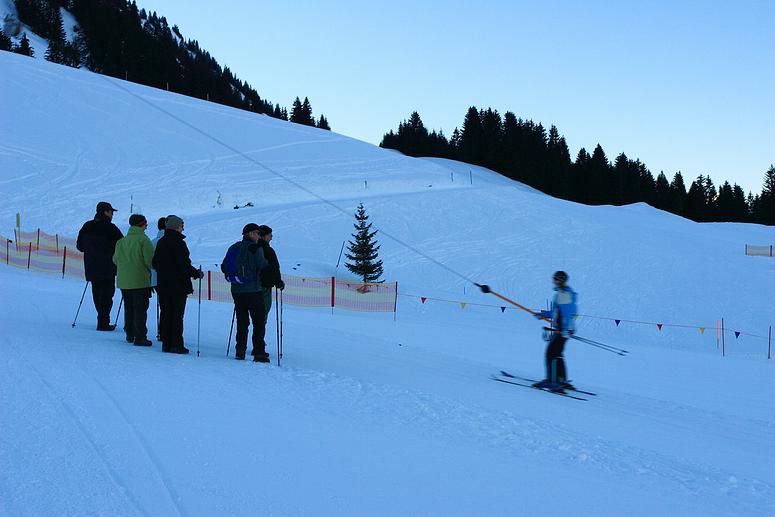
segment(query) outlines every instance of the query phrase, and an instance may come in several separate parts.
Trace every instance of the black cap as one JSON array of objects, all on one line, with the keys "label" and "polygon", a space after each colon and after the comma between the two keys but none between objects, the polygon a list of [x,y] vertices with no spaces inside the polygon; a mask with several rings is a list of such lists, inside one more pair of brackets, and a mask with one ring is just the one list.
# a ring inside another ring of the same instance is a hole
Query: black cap
[{"label": "black cap", "polygon": [[567,282],[569,277],[567,273],[563,271],[558,271],[553,274],[553,280],[555,280],[559,281],[563,283]]},{"label": "black cap", "polygon": [[255,231],[259,231],[260,228],[257,224],[253,223],[247,223],[249,224],[245,225],[242,231],[242,234],[245,235],[251,232]]},{"label": "black cap", "polygon": [[266,225],[260,225],[258,228],[259,234],[260,236],[264,236],[272,233],[272,228]]},{"label": "black cap", "polygon": [[129,218],[129,225],[132,226],[140,226],[148,221],[146,219],[142,214],[132,214]]},{"label": "black cap", "polygon": [[96,208],[96,212],[101,214],[105,211],[109,210],[114,212],[118,210],[112,207],[110,203],[102,201],[97,204]]}]

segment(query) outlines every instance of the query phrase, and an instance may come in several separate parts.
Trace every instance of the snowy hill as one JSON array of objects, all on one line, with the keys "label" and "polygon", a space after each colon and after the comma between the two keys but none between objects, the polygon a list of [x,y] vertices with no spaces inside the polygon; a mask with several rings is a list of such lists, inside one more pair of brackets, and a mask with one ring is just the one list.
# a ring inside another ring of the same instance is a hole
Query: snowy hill
[{"label": "snowy hill", "polygon": [[[152,220],[172,212],[183,216],[194,261],[212,269],[247,221],[271,225],[283,271],[312,276],[333,274],[342,242],[351,236],[354,209],[362,200],[377,228],[387,279],[399,281],[398,317],[285,307],[283,367],[236,363],[224,356],[232,309],[227,304],[202,304],[201,357],[175,357],[126,345],[121,337],[92,331],[93,309],[86,302],[77,328],[69,328],[84,285],[39,274],[0,268],[2,343],[0,366],[0,515],[53,514],[190,515],[772,515],[775,509],[772,397],[775,389],[765,338],[728,333],[726,358],[716,348],[715,324],[723,316],[729,329],[762,336],[775,321],[772,308],[773,260],[743,255],[744,245],[775,242],[772,228],[739,224],[697,224],[643,205],[590,207],[554,199],[484,169],[446,160],[410,158],[346,137],[0,51],[0,187],[0,220],[10,235],[17,211],[24,227],[74,235],[100,199],[113,203],[122,230],[132,207]],[[569,371],[578,385],[599,394],[584,402],[490,381],[488,375],[504,368],[533,378],[542,375],[543,348],[539,323],[519,311],[500,311],[501,301],[478,292],[464,277],[486,284],[529,307],[542,307],[551,293],[550,274],[564,268],[580,296],[579,334],[631,350],[625,359],[573,341],[567,348]],[[186,315],[186,340],[195,342],[197,311],[193,304]],[[419,296],[450,300],[422,303]]]}]

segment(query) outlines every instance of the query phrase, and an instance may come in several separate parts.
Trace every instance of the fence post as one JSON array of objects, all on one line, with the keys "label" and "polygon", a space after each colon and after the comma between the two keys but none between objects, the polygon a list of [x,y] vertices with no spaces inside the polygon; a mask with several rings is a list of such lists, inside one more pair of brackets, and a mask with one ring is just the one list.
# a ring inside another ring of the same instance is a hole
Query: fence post
[{"label": "fence post", "polygon": [[59,233],[55,234],[56,248],[56,252],[58,255],[59,251],[58,234]]},{"label": "fence post", "polygon": [[772,331],[772,326],[769,327],[768,342],[768,360],[771,359],[771,351]]},{"label": "fence post", "polygon": [[721,331],[722,351],[722,357],[725,357],[725,334],[724,336],[725,330],[724,319],[722,316],[721,323]]},{"label": "fence post", "polygon": [[211,270],[208,270],[207,275],[207,299],[209,302],[212,298],[211,297]]},{"label": "fence post", "polygon": [[36,247],[36,251],[39,251],[40,235],[40,228],[38,228],[37,231],[37,238]]},{"label": "fence post", "polygon": [[65,245],[63,252],[63,258],[62,273],[62,277],[63,279],[65,275],[66,267],[67,247]]},{"label": "fence post", "polygon": [[9,265],[9,257],[10,253],[9,248],[10,240],[6,239],[6,264]]},{"label": "fence post", "polygon": [[335,278],[333,275],[331,278],[332,283],[331,292],[331,301],[332,315],[333,313],[333,309],[335,305]]},{"label": "fence post", "polygon": [[29,271],[31,264],[31,254],[32,244],[30,241],[29,245],[28,258],[28,268],[27,268]]},{"label": "fence post", "polygon": [[394,322],[396,321],[397,313],[397,305],[398,287],[398,283],[396,280],[395,284],[394,299]]}]

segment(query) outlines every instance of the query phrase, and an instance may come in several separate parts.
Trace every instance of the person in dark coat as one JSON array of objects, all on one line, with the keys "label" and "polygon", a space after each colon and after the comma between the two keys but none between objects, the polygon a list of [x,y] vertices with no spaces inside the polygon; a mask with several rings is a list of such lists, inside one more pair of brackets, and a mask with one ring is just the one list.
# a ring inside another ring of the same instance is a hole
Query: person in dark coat
[{"label": "person in dark coat", "polygon": [[264,340],[266,315],[263,299],[263,291],[261,282],[267,263],[260,245],[259,228],[255,223],[249,223],[243,229],[243,239],[233,245],[239,245],[241,259],[240,270],[244,271],[250,278],[243,283],[231,283],[231,293],[234,301],[237,324],[237,329],[235,343],[235,357],[239,360],[244,360],[246,355],[248,334],[251,320],[253,325],[252,344],[252,354],[254,362],[268,363],[270,361]]},{"label": "person in dark coat", "polygon": [[79,232],[76,245],[77,249],[84,254],[85,277],[87,281],[91,282],[94,305],[97,312],[97,330],[104,331],[111,331],[115,329],[115,325],[110,325],[110,313],[112,309],[115,290],[116,267],[112,260],[116,243],[124,236],[118,227],[112,223],[113,215],[116,210],[107,202],[99,202],[96,207],[96,213],[93,219],[85,223]]},{"label": "person in dark coat", "polygon": [[189,251],[184,241],[186,235],[183,235],[184,223],[182,219],[174,215],[166,217],[166,228],[164,234],[157,243],[152,260],[152,264],[157,273],[157,290],[161,311],[163,315],[161,322],[162,351],[171,353],[188,354],[189,350],[184,346],[183,335],[183,322],[187,296],[193,292],[192,278],[198,279],[203,277],[203,272],[193,267],[191,263]]},{"label": "person in dark coat", "polygon": [[268,263],[267,267],[261,271],[261,284],[263,292],[263,296],[265,312],[265,323],[266,323],[272,304],[272,290],[274,287],[283,290],[285,285],[281,277],[280,267],[276,252],[270,245],[273,235],[272,228],[266,225],[259,225],[259,239],[257,243],[261,246],[264,256]]}]

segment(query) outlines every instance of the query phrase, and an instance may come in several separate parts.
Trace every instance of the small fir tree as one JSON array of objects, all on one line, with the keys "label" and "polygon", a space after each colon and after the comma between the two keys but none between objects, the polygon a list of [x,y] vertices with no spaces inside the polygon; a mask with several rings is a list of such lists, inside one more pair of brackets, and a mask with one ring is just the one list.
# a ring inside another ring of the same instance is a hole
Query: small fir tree
[{"label": "small fir tree", "polygon": [[13,52],[31,57],[34,57],[34,51],[32,48],[25,32],[22,36],[21,40],[19,44],[14,46]]},{"label": "small fir tree", "polygon": [[12,42],[10,38],[0,29],[0,50],[10,51],[12,48]]},{"label": "small fir tree", "polygon": [[382,261],[378,259],[378,251],[380,247],[374,238],[378,231],[370,231],[372,224],[367,222],[369,218],[362,203],[360,203],[355,214],[356,221],[354,225],[356,233],[352,234],[354,241],[348,241],[348,251],[345,255],[348,260],[345,265],[348,270],[362,278],[364,283],[379,283],[384,282],[380,278],[383,273]]}]

